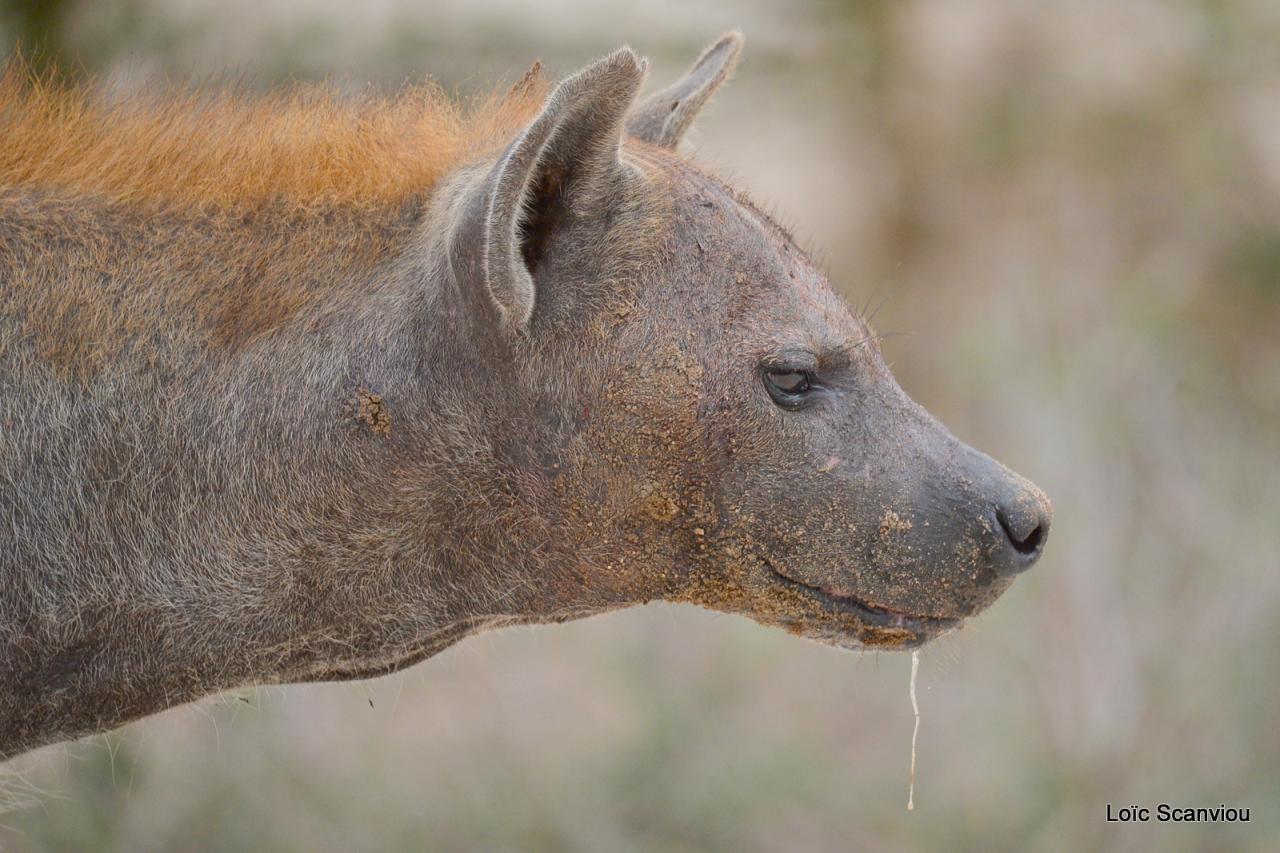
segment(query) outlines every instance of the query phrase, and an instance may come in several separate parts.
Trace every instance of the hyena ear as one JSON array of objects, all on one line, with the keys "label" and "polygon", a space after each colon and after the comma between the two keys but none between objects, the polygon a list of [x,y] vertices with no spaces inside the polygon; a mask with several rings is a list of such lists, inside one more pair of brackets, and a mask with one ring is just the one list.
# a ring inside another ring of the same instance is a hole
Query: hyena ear
[{"label": "hyena ear", "polygon": [[506,151],[496,168],[484,224],[484,258],[486,283],[506,329],[517,331],[527,327],[533,311],[536,293],[532,274],[556,225],[564,216],[584,209],[589,201],[601,197],[620,170],[619,151],[624,118],[642,84],[648,64],[626,46],[559,83],[539,115]]},{"label": "hyena ear", "polygon": [[669,87],[645,99],[637,108],[627,122],[627,131],[633,137],[674,150],[701,109],[720,85],[729,77],[737,63],[742,47],[742,36],[736,31],[725,35],[703,53],[684,77]]}]

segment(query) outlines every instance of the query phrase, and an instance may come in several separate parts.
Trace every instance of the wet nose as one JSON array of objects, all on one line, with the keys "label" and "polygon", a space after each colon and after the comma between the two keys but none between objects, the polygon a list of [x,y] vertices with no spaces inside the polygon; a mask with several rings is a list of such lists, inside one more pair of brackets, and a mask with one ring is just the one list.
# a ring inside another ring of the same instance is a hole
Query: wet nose
[{"label": "wet nose", "polygon": [[1002,552],[995,559],[995,568],[999,574],[1009,576],[1025,571],[1037,561],[1042,553],[1049,531],[1052,513],[1048,499],[1038,488],[1024,481],[1024,487],[995,504],[993,508],[995,519],[1004,537]]}]

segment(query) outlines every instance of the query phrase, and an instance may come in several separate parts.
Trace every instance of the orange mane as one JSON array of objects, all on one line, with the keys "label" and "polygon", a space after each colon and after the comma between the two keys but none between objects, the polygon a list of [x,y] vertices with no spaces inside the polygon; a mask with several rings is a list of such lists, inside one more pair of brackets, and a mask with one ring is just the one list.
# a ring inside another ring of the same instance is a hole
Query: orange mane
[{"label": "orange mane", "polygon": [[535,116],[547,93],[536,64],[514,88],[458,104],[433,83],[405,87],[398,94],[346,96],[325,84],[297,84],[278,92],[256,93],[234,88],[213,93],[171,91],[112,99],[88,85],[62,86],[38,78],[20,61],[10,61],[0,76],[0,187],[42,188],[167,205],[238,208],[279,200],[304,208],[344,204],[379,207],[431,189],[448,171],[502,146]]}]

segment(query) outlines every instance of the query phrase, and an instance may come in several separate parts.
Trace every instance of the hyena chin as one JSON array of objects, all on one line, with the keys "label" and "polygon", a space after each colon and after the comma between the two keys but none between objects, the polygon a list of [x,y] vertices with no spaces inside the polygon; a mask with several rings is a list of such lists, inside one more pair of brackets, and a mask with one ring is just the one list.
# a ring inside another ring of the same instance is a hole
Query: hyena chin
[{"label": "hyena chin", "polygon": [[104,102],[88,93],[29,86],[11,69],[0,94],[0,520],[0,756],[99,730],[223,689],[252,684],[369,677],[403,668],[486,626],[564,620],[655,599],[699,603],[846,648],[915,648],[984,608],[1041,555],[1050,524],[1050,503],[1035,486],[957,440],[896,385],[867,322],[849,309],[787,233],[744,198],[676,153],[689,124],[736,64],[741,38],[726,35],[674,85],[637,102],[647,63],[624,47],[544,92],[536,72],[468,118],[430,92],[351,104],[323,95]]}]

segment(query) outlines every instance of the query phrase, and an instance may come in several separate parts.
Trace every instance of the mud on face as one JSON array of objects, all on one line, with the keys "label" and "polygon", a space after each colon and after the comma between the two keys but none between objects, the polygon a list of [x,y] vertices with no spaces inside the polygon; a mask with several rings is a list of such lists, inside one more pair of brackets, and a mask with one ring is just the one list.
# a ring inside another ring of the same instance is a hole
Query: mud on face
[{"label": "mud on face", "polygon": [[[900,389],[884,362],[874,332],[836,294],[792,238],[749,202],[674,153],[688,115],[723,78],[738,49],[732,36],[710,49],[682,82],[642,103],[627,125],[633,137],[609,166],[596,155],[578,162],[571,143],[583,134],[609,133],[599,122],[560,136],[550,129],[550,164],[533,168],[518,234],[539,239],[538,252],[490,256],[492,270],[516,270],[490,289],[507,321],[521,325],[523,387],[536,390],[538,421],[548,427],[543,457],[553,458],[554,514],[565,544],[554,600],[580,600],[594,609],[656,599],[690,602],[743,615],[797,634],[845,647],[915,648],[989,605],[1042,552],[1052,512],[1042,491],[973,448],[966,447]],[[540,193],[539,169],[555,169],[557,193]],[[601,95],[596,111],[616,102]]]},{"label": "mud on face", "polygon": [[650,179],[664,182],[673,201],[664,244],[625,312],[610,312],[602,338],[610,353],[588,374],[600,376],[600,399],[582,436],[582,458],[595,459],[609,474],[598,481],[592,530],[615,530],[632,553],[629,570],[610,559],[608,573],[641,600],[657,596],[739,613],[803,636],[844,647],[912,648],[939,636],[988,605],[1040,554],[1049,523],[1048,502],[1036,487],[959,441],[903,393],[884,364],[874,332],[841,300],[787,234],[729,189],[682,163],[649,164]]}]

